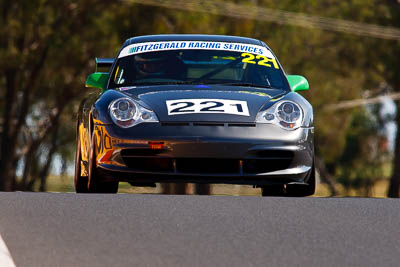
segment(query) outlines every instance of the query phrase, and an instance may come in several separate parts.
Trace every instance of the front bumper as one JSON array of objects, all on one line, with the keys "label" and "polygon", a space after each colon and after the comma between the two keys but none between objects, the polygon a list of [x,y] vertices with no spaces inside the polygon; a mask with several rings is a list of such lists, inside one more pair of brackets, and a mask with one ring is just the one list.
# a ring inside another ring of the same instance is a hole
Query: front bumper
[{"label": "front bumper", "polygon": [[122,129],[114,125],[95,125],[98,171],[105,180],[115,180],[142,183],[169,182],[220,183],[259,185],[296,182],[301,183],[306,181],[313,163],[313,128],[300,128],[289,132],[275,125],[265,124],[201,123],[144,123],[128,129]]}]

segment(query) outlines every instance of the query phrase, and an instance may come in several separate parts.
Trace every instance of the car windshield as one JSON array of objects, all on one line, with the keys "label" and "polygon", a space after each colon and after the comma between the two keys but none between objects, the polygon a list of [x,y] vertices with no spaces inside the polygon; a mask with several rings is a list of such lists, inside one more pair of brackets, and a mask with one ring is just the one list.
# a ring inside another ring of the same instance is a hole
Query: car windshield
[{"label": "car windshield", "polygon": [[[174,50],[169,50],[148,52],[124,55],[118,59],[112,71],[109,86],[111,88],[125,87],[141,85],[178,84],[219,84],[236,86],[249,86],[289,90],[286,80],[280,66],[270,52],[265,56],[258,53],[254,53],[239,51],[232,51],[205,49],[178,49]],[[257,50],[250,50],[253,52]]]}]

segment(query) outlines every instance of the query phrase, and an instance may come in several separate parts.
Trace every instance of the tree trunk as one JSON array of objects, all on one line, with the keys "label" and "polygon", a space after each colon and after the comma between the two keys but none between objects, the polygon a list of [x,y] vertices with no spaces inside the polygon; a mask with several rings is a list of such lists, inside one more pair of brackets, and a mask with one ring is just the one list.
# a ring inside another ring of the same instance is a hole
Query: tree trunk
[{"label": "tree trunk", "polygon": [[43,192],[47,191],[47,179],[53,158],[57,150],[57,144],[58,136],[59,122],[57,119],[57,123],[53,132],[50,148],[49,153],[48,153],[46,162],[39,174],[40,174],[40,185],[39,192]]},{"label": "tree trunk", "polygon": [[196,194],[201,195],[210,195],[211,191],[210,188],[211,190],[210,184],[196,184]]},{"label": "tree trunk", "polygon": [[31,170],[32,164],[36,164],[36,158],[38,153],[37,153],[40,143],[36,142],[38,141],[33,141],[30,145],[25,155],[24,156],[24,169],[21,182],[20,182],[18,186],[18,190],[24,191],[27,190],[27,186],[29,177],[31,173]]},{"label": "tree trunk", "polygon": [[336,196],[338,193],[335,187],[334,180],[327,170],[326,169],[325,165],[322,160],[318,157],[315,157],[315,165],[316,169],[318,169],[320,176],[321,181],[326,184],[328,185],[329,190],[331,194],[331,196]]},{"label": "tree trunk", "polygon": [[12,133],[12,110],[14,109],[16,93],[16,85],[15,87],[16,80],[15,71],[11,70],[5,71],[6,81],[5,103],[3,114],[3,129],[1,146],[0,153],[1,153],[0,158],[2,159],[0,163],[0,191],[13,191],[13,183],[12,178],[14,172],[12,168],[15,155],[15,149],[16,137]]},{"label": "tree trunk", "polygon": [[171,194],[180,195],[184,195],[186,192],[186,184],[184,183],[171,183],[170,186],[170,192]]},{"label": "tree trunk", "polygon": [[396,103],[396,121],[397,129],[395,141],[395,148],[393,162],[393,171],[388,190],[388,194],[387,196],[392,198],[396,198],[400,197],[399,193],[400,179],[400,136],[399,132],[400,126],[400,103],[398,100]]},{"label": "tree trunk", "polygon": [[186,183],[161,183],[162,193],[163,194],[171,194],[182,195],[193,194],[193,188],[192,184]]},{"label": "tree trunk", "polygon": [[161,193],[164,194],[170,194],[170,190],[169,183],[162,183],[160,184],[161,186]]}]

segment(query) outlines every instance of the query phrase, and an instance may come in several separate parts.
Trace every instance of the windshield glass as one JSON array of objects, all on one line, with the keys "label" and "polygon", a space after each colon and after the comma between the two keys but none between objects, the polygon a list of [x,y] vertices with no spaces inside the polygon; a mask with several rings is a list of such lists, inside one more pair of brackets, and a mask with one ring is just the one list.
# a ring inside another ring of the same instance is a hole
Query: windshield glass
[{"label": "windshield glass", "polygon": [[[285,80],[283,72],[272,53],[264,47],[252,45],[247,46],[242,44],[237,51],[232,51],[235,47],[228,47],[225,51],[223,43],[213,42],[209,42],[206,44],[219,44],[218,49],[214,45],[213,49],[190,49],[190,43],[186,45],[187,42],[177,42],[173,49],[165,49],[165,43],[158,43],[156,51],[149,51],[141,52],[137,45],[122,50],[112,72],[109,87],[114,88],[141,85],[172,84],[220,84],[244,86],[251,86],[289,90],[288,86]],[[175,49],[179,46],[185,49]],[[205,43],[203,42],[192,42],[195,43]],[[164,50],[159,48],[164,46]],[[196,48],[201,48],[200,45]]]}]

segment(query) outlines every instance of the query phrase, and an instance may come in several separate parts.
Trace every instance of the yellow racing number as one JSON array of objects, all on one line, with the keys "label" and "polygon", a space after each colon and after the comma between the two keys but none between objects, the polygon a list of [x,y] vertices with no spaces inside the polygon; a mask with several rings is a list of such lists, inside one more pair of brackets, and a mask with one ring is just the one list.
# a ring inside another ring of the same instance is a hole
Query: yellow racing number
[{"label": "yellow racing number", "polygon": [[[273,67],[268,63],[272,63],[275,69],[279,69],[279,66],[275,58],[268,58],[264,56],[260,55],[255,56],[255,55],[248,53],[243,53],[242,52],[241,57],[243,57],[242,62],[246,63],[255,64],[262,65],[260,66]],[[257,59],[258,60],[257,62],[253,59]]]},{"label": "yellow racing number", "polygon": [[246,63],[255,64],[257,63],[254,61],[253,61],[255,57],[253,54],[246,53],[242,53],[241,56],[245,58],[242,59],[242,62]]},{"label": "yellow racing number", "polygon": [[260,55],[258,55],[257,54],[256,59],[260,59],[262,60],[258,61],[258,65],[267,66],[267,67],[271,67],[271,64],[268,64],[268,62],[272,62],[274,66],[275,69],[279,69],[279,67],[276,61],[276,59],[272,58],[268,58],[264,56]]}]

